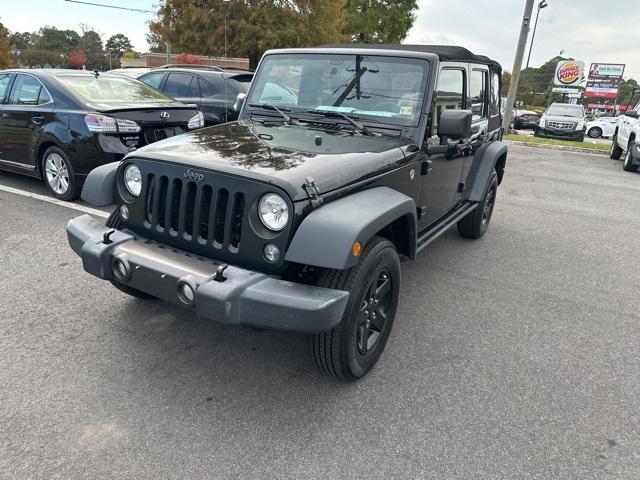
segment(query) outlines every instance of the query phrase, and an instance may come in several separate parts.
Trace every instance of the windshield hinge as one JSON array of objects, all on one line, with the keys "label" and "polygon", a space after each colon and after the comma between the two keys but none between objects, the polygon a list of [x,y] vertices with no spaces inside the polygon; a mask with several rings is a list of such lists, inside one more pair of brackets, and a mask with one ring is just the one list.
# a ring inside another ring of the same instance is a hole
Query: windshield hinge
[{"label": "windshield hinge", "polygon": [[323,200],[320,196],[320,192],[315,183],[314,178],[309,176],[305,178],[305,183],[303,187],[307,193],[311,202],[311,205],[314,207],[320,206],[323,202]]}]

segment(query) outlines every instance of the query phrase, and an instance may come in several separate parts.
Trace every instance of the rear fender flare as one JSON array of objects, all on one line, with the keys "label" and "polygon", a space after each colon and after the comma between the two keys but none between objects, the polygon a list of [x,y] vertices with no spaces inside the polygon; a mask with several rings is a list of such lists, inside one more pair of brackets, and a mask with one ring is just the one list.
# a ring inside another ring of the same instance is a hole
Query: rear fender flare
[{"label": "rear fender flare", "polygon": [[328,203],[314,210],[302,221],[295,234],[284,258],[292,262],[326,268],[343,270],[357,265],[358,257],[351,254],[355,242],[360,242],[363,247],[376,234],[400,219],[406,219],[408,240],[408,246],[405,253],[409,258],[415,258],[417,221],[415,200],[397,191],[387,187],[375,187],[370,189],[358,192]]},{"label": "rear fender flare", "polygon": [[97,206],[104,206],[114,203],[116,184],[116,175],[121,162],[112,162],[98,167],[94,169],[87,175],[81,194],[81,198],[88,203]]},{"label": "rear fender flare", "polygon": [[480,202],[483,198],[486,187],[494,170],[497,172],[499,182],[501,182],[503,176],[507,155],[507,145],[500,141],[494,141],[481,147],[476,151],[472,165],[467,175],[463,195],[464,200],[472,202]]}]

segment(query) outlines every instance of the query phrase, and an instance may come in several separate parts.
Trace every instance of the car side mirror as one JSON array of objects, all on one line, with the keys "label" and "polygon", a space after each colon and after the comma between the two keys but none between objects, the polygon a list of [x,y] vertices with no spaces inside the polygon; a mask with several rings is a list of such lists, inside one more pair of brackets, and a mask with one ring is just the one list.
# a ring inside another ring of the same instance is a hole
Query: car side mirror
[{"label": "car side mirror", "polygon": [[246,97],[246,93],[238,93],[236,100],[233,106],[234,111],[239,112],[241,109],[243,105],[244,101]]},{"label": "car side mirror", "polygon": [[438,135],[441,137],[447,137],[456,140],[470,138],[472,129],[471,126],[473,113],[469,110],[460,110],[448,109],[441,112],[438,127]]},{"label": "car side mirror", "polygon": [[631,118],[637,119],[639,118],[639,114],[637,111],[633,110],[628,110],[626,111],[625,111],[624,115]]}]

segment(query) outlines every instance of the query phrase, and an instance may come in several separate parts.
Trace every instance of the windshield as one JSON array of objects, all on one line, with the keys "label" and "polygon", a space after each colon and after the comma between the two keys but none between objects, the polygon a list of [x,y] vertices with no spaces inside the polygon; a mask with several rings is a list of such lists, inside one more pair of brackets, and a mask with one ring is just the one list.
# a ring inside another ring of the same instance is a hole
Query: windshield
[{"label": "windshield", "polygon": [[426,82],[427,62],[415,59],[346,54],[340,55],[314,54],[268,55],[263,61],[253,81],[247,104],[269,104],[293,113],[311,110],[339,112],[386,123],[416,124],[422,107],[424,86]]},{"label": "windshield", "polygon": [[97,77],[91,76],[60,76],[57,78],[75,92],[89,102],[116,103],[144,103],[173,102],[174,100],[141,82],[121,76],[101,76]]},{"label": "windshield", "polygon": [[580,118],[584,117],[584,112],[582,106],[570,105],[551,105],[545,113],[547,115],[562,116],[566,116],[571,117]]}]

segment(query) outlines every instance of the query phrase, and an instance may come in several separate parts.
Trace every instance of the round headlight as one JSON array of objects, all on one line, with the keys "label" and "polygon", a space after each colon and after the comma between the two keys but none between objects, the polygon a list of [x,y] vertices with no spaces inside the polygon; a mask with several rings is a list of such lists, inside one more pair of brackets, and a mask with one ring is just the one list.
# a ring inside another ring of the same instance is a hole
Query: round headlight
[{"label": "round headlight", "polygon": [[263,196],[259,202],[258,213],[263,224],[269,229],[273,231],[281,231],[287,224],[289,216],[288,207],[286,201],[279,195],[274,193],[270,193]]},{"label": "round headlight", "polygon": [[141,191],[142,185],[142,180],[141,173],[138,167],[134,165],[130,165],[125,168],[124,175],[124,182],[127,189],[133,196],[139,196]]}]

